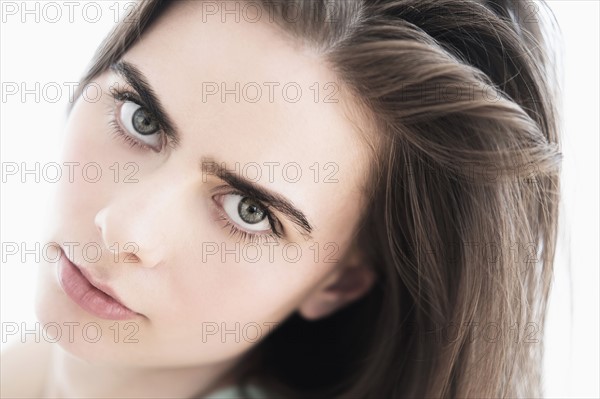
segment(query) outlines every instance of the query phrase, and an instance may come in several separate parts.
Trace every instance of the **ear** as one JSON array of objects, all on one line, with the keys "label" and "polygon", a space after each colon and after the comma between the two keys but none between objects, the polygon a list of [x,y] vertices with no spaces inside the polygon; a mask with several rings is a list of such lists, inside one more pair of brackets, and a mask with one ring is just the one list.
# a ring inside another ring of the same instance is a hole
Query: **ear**
[{"label": "ear", "polygon": [[357,249],[353,249],[340,263],[328,278],[310,295],[302,302],[298,310],[301,316],[309,320],[316,320],[330,315],[340,309],[365,295],[372,287],[376,279],[376,274],[371,265],[364,260],[365,258]]}]

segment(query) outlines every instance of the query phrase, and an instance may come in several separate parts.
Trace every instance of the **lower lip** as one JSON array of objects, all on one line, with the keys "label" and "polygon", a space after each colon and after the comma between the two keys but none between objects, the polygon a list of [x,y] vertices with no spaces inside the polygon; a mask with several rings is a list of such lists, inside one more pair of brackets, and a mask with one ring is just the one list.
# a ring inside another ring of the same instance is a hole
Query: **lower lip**
[{"label": "lower lip", "polygon": [[93,286],[83,275],[76,266],[70,262],[63,252],[60,257],[58,265],[58,277],[60,284],[67,295],[82,308],[88,312],[102,319],[115,320],[127,320],[135,318],[138,314],[127,308],[105,293]]}]

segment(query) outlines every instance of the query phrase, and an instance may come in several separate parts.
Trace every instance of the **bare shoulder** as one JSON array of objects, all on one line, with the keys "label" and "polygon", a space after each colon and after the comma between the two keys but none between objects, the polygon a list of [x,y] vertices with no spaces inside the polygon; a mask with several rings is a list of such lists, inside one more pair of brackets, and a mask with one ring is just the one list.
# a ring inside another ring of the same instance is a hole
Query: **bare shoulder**
[{"label": "bare shoulder", "polygon": [[10,344],[1,351],[0,356],[0,398],[25,398],[40,397],[48,367],[52,345],[41,338],[38,343],[33,339],[29,339],[24,342],[17,341]]}]

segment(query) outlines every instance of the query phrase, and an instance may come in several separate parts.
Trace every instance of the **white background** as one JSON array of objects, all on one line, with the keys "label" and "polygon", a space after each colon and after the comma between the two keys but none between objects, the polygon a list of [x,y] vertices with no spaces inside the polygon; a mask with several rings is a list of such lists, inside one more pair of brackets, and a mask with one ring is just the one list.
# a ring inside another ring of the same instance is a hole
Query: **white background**
[{"label": "white background", "polygon": [[[548,324],[545,331],[546,352],[544,377],[547,397],[600,397],[599,382],[599,260],[598,253],[599,231],[599,139],[599,3],[595,1],[566,1],[550,0],[549,4],[555,13],[563,33],[564,69],[563,198],[560,239],[554,286],[551,294]],[[42,9],[44,2],[40,2],[40,21],[35,22],[36,14],[3,15],[1,30],[1,82],[25,82],[27,88],[33,88],[38,81],[41,87],[54,82],[63,89],[58,102],[52,103],[46,100],[58,94],[48,86],[47,96],[37,101],[32,93],[22,102],[19,95],[8,97],[1,105],[0,145],[2,162],[28,163],[58,161],[68,98],[68,89],[63,82],[77,82],[101,40],[115,22],[115,12],[124,13],[128,2],[103,1],[98,22],[91,22],[96,16],[95,7],[83,8],[87,2],[77,2],[71,23],[65,6],[61,6],[63,16],[55,23],[50,23],[57,15],[55,10],[47,8],[45,18]],[[52,184],[34,181],[33,175],[29,175],[25,185],[13,177],[1,186],[1,242],[26,242],[29,249],[39,240]],[[33,322],[33,295],[35,284],[35,263],[28,260],[23,264],[13,257],[1,264],[1,322]],[[9,2],[21,7],[21,2],[2,1],[3,10]],[[36,2],[29,1],[26,6],[33,10]]]}]

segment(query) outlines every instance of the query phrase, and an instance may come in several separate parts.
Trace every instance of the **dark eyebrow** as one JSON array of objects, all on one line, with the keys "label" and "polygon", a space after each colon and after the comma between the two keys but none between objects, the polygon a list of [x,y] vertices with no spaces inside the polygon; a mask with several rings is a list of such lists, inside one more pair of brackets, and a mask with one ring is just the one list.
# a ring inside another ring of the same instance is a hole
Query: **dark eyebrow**
[{"label": "dark eyebrow", "polygon": [[140,70],[134,65],[128,62],[120,60],[110,65],[110,69],[124,79],[140,96],[144,106],[155,116],[167,135],[171,138],[174,148],[178,145],[181,137],[177,130],[176,126],[165,110],[157,96],[146,78]]},{"label": "dark eyebrow", "polygon": [[235,189],[276,209],[287,217],[297,226],[303,231],[301,232],[306,239],[312,240],[311,232],[313,231],[313,226],[311,226],[303,212],[293,206],[291,201],[277,193],[272,192],[243,177],[229,171],[223,166],[212,160],[204,157],[201,162],[201,168],[203,175],[210,174],[215,175]]}]

